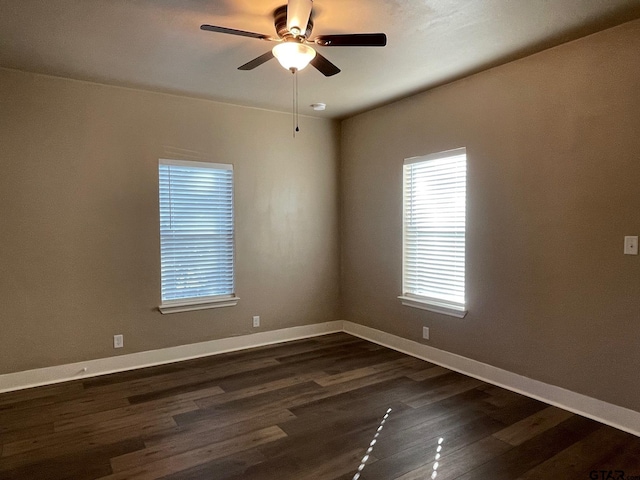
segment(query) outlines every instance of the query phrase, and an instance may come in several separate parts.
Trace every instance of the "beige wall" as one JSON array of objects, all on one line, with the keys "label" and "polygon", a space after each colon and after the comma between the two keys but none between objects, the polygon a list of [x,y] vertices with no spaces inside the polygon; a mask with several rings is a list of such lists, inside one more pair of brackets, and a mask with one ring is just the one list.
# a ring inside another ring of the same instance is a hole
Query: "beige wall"
[{"label": "beige wall", "polygon": [[[255,332],[338,319],[338,125],[328,120],[301,118],[301,133],[293,140],[290,115],[199,100],[0,70],[0,374],[16,371],[190,343]],[[235,185],[238,306],[162,316],[156,309],[160,299],[157,159],[186,149],[191,158],[203,157],[211,161],[235,164]],[[125,349],[112,349],[112,335],[124,333]],[[261,315],[262,327],[258,330],[251,327],[251,315]]]},{"label": "beige wall", "polygon": [[[432,328],[430,345],[640,411],[640,349],[640,258],[621,255],[623,235],[640,235],[640,79],[640,21],[636,21],[343,121],[342,128],[326,120],[303,118],[301,135],[292,140],[289,115],[192,99],[0,70],[0,374],[251,333],[251,315],[262,315],[262,331],[343,318],[419,341],[423,324]],[[199,158],[235,165],[238,306],[162,316],[159,312],[159,265],[157,159],[165,156]],[[464,146],[468,149],[468,316],[460,320],[402,306],[397,299],[401,286],[401,169],[403,158]],[[113,351],[112,334],[124,333],[125,349]]]},{"label": "beige wall", "polygon": [[[640,234],[640,21],[635,21],[349,119],[342,123],[342,299],[345,319],[421,342],[422,325],[430,326],[430,345],[584,394],[640,411],[640,256],[623,256],[623,236]],[[402,159],[466,146],[468,155],[467,232],[467,318],[459,319],[401,306],[396,296],[401,293]]]}]

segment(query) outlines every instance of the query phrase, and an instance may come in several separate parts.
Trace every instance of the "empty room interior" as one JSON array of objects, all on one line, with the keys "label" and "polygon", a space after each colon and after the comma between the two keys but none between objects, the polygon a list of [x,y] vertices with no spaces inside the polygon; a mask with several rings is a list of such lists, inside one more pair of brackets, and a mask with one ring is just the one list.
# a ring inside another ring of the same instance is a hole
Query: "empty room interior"
[{"label": "empty room interior", "polygon": [[636,0],[259,0],[85,0],[0,0],[0,479],[307,479],[640,479],[640,201],[640,3]]}]

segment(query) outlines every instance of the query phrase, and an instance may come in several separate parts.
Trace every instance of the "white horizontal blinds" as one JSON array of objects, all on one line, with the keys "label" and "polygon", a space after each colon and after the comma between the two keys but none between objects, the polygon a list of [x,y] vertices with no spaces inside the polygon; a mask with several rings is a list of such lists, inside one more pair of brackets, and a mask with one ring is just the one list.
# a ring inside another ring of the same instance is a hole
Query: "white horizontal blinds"
[{"label": "white horizontal blinds", "polygon": [[405,161],[404,170],[404,252],[403,295],[440,303],[456,308],[465,308],[465,235],[466,183],[466,153],[463,148],[453,151]]},{"label": "white horizontal blinds", "polygon": [[234,294],[234,236],[233,213],[233,171],[231,165],[161,160],[159,167],[160,199],[161,267],[162,302],[166,302]]}]

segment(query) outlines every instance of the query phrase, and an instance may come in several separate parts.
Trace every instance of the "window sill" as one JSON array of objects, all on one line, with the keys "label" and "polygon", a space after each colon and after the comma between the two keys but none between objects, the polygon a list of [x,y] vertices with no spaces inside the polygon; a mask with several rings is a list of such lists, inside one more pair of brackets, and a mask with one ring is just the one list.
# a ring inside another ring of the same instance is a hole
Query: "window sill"
[{"label": "window sill", "polygon": [[224,296],[226,297],[194,300],[190,301],[179,301],[161,304],[158,308],[162,314],[167,314],[208,309],[234,306],[238,303],[239,297],[233,296]]},{"label": "window sill", "polygon": [[468,311],[464,308],[434,301],[414,298],[413,297],[399,296],[398,298],[400,299],[403,305],[411,307],[430,311],[459,318],[464,318]]}]

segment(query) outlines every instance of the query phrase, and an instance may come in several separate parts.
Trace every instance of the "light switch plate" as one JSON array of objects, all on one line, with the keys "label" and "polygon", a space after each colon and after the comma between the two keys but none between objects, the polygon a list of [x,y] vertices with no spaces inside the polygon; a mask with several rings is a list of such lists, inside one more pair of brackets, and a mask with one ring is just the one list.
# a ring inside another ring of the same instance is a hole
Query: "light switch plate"
[{"label": "light switch plate", "polygon": [[629,255],[638,255],[638,236],[624,236],[624,254]]},{"label": "light switch plate", "polygon": [[429,327],[423,327],[423,339],[429,340]]}]

